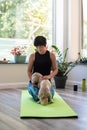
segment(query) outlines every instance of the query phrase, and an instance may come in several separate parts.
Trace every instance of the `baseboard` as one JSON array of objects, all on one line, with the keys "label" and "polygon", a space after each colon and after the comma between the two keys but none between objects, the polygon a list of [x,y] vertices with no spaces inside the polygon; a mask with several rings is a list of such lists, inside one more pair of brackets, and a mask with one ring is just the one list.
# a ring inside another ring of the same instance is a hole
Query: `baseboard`
[{"label": "baseboard", "polygon": [[[16,82],[14,83],[0,83],[0,89],[5,89],[14,88],[12,89],[17,88],[27,88],[28,82]],[[67,86],[71,86],[71,87],[76,84],[77,85],[79,86],[77,87],[81,87],[82,83],[82,82],[77,81],[67,80],[66,85]],[[86,85],[87,87],[87,84]]]},{"label": "baseboard", "polygon": [[67,80],[66,85],[70,86],[77,85],[80,87],[82,86],[82,82],[77,81]]},{"label": "baseboard", "polygon": [[17,82],[13,83],[0,83],[0,89],[7,89],[12,88],[10,89],[14,88],[12,89],[17,88],[27,88],[28,83],[26,82]]}]

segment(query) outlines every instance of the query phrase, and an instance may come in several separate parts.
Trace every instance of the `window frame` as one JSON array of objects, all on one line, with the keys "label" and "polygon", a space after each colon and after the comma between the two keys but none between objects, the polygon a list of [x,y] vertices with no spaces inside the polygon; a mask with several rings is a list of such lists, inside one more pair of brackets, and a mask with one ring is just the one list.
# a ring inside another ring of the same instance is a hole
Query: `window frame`
[{"label": "window frame", "polygon": [[[55,6],[54,8],[56,1],[57,0],[53,0],[55,1],[52,1],[52,20],[53,18],[52,23],[52,43],[54,43],[56,38],[55,37],[55,27],[56,29],[55,25],[56,21],[55,20]],[[12,61],[7,63],[11,63],[11,64],[16,62]],[[2,63],[4,63],[3,61]],[[6,40],[7,40],[7,39],[6,38]],[[16,39],[15,38],[15,40],[16,40]],[[18,45],[17,44],[17,46],[18,46]],[[4,58],[4,57],[3,56],[3,58]],[[6,56],[6,58],[7,58],[7,57]],[[28,63],[28,60],[27,61]],[[1,62],[0,61],[0,63],[1,63]]]}]

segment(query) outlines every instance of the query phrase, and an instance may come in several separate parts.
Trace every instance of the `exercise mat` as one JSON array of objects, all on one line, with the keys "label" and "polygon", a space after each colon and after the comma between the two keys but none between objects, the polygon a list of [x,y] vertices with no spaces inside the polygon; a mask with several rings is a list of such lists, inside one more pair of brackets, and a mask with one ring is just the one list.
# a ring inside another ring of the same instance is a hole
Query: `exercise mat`
[{"label": "exercise mat", "polygon": [[78,117],[78,116],[74,110],[72,110],[72,109],[63,99],[59,94],[58,95],[56,91],[55,94],[53,98],[53,103],[50,103],[46,105],[43,105],[39,104],[33,100],[31,96],[28,92],[27,90],[22,90],[21,99],[20,114],[21,119],[23,117],[28,117],[43,118],[61,118],[74,117]]}]

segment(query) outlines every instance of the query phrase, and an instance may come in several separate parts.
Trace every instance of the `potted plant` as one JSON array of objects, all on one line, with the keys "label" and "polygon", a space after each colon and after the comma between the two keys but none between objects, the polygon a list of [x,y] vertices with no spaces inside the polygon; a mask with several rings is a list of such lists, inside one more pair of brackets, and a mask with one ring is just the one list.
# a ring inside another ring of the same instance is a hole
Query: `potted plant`
[{"label": "potted plant", "polygon": [[27,50],[26,46],[18,46],[14,47],[11,51],[11,55],[12,53],[14,55],[14,59],[15,63],[25,63],[26,59],[26,48]]},{"label": "potted plant", "polygon": [[52,45],[51,48],[52,46],[52,50],[53,48],[56,54],[57,61],[58,71],[57,75],[54,77],[56,86],[56,88],[65,88],[66,82],[68,76],[67,75],[72,69],[75,65],[76,65],[77,61],[73,62],[68,62],[66,61],[68,50],[68,48],[65,49],[63,53],[61,53],[59,49],[56,45]]}]

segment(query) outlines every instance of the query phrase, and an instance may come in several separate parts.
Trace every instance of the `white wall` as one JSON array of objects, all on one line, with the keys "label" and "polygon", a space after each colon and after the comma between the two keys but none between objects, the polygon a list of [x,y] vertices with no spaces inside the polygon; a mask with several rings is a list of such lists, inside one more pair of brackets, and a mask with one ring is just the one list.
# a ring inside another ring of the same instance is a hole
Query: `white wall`
[{"label": "white wall", "polygon": [[0,64],[0,88],[9,88],[14,87],[12,88],[16,87],[14,88],[19,87],[26,87],[28,82],[27,69],[27,64]]},{"label": "white wall", "polygon": [[68,75],[68,79],[66,84],[70,86],[74,86],[72,85],[77,84],[80,88],[82,84],[82,79],[86,79],[86,86],[87,84],[87,65],[81,65],[83,64],[79,65],[76,65],[76,67],[74,67]]},{"label": "white wall", "polygon": [[[14,87],[12,88],[19,87],[26,87],[28,82],[27,69],[27,64],[0,64],[0,88],[7,88]],[[70,50],[69,55],[70,53],[70,58],[74,59],[75,57],[76,59],[77,55],[75,51],[78,51],[79,49],[79,35],[80,37],[79,32],[79,15],[78,17],[79,13],[79,1],[81,0],[67,0],[65,1],[69,1],[70,6],[69,10],[69,14],[67,15],[70,15],[71,19],[71,20],[69,19],[68,23],[69,27],[67,31],[66,29],[66,33],[68,30],[68,33],[65,38],[66,38],[67,44],[69,46]],[[85,78],[87,79],[87,65],[78,65],[69,73],[68,77],[67,84],[71,85],[75,84],[79,84],[77,85],[81,86],[82,79]],[[58,19],[60,18],[56,17],[56,42],[58,41],[57,37],[58,33],[57,35],[59,25],[59,23],[57,27]],[[63,34],[59,35],[62,36],[62,35]],[[57,7],[57,2],[56,5]],[[57,17],[57,12],[56,15]],[[59,8],[59,5],[58,6]],[[67,23],[67,20],[66,21]],[[62,26],[62,23],[61,24]]]}]

